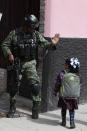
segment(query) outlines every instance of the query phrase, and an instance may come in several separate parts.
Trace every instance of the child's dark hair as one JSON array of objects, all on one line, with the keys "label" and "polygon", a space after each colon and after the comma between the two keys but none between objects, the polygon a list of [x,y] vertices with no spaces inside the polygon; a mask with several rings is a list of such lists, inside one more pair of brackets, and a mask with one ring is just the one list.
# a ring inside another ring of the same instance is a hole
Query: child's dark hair
[{"label": "child's dark hair", "polygon": [[[80,64],[77,58],[69,58],[65,60],[65,65],[66,63],[69,67],[69,72],[79,74],[79,70]],[[77,60],[77,63],[74,62],[74,60]],[[72,62],[72,60],[73,60],[73,61]]]}]

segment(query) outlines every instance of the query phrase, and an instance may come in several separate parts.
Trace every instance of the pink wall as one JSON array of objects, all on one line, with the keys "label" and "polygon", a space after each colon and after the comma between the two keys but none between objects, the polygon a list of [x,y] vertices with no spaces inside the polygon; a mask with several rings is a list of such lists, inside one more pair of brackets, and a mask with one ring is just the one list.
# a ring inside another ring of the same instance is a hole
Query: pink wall
[{"label": "pink wall", "polygon": [[44,35],[48,37],[50,37],[54,36],[54,34],[58,32],[58,34],[59,32],[61,37],[66,37],[83,38],[87,38],[87,0],[46,0],[45,15],[45,25],[44,29],[45,31]]}]

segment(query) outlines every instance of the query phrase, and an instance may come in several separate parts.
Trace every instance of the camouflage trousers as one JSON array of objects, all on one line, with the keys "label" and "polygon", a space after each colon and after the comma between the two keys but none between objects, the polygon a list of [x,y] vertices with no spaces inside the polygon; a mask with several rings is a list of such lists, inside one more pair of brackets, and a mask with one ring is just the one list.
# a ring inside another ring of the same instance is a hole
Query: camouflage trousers
[{"label": "camouflage trousers", "polygon": [[19,79],[22,79],[23,77],[27,77],[26,78],[29,82],[31,84],[40,83],[40,80],[36,70],[36,60],[34,60],[27,62],[23,62],[22,65],[21,73],[19,77]]},{"label": "camouflage trousers", "polygon": [[[36,60],[31,60],[33,61],[26,62],[22,62],[21,65],[21,70],[19,75],[19,79],[20,83],[26,82],[25,83],[24,85],[29,87],[27,88],[31,88],[30,85],[34,85],[34,84],[38,83],[38,86],[40,84],[40,80],[38,74],[37,75],[36,64]],[[12,96],[13,98],[16,94],[18,90],[15,84],[16,82],[16,76],[15,75],[13,76],[10,75],[10,77],[9,82],[12,78],[13,77],[12,85],[10,85],[10,90],[9,88],[10,92],[10,95],[13,94]],[[34,96],[33,94],[32,96],[32,100],[35,101],[40,101],[40,95]],[[19,88],[21,88],[20,86]]]}]

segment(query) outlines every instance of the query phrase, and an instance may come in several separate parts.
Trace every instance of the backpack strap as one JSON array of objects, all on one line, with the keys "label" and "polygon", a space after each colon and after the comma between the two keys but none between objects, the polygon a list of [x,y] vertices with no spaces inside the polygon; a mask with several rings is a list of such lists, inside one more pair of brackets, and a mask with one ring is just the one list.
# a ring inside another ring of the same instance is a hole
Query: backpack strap
[{"label": "backpack strap", "polygon": [[63,70],[64,74],[65,74],[69,73],[65,70]]}]

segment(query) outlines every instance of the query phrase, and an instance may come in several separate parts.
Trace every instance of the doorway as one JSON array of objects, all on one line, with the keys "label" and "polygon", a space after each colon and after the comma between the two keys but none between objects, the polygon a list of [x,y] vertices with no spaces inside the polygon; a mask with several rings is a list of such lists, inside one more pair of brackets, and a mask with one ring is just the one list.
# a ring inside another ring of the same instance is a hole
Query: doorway
[{"label": "doorway", "polygon": [[10,30],[11,31],[13,29],[18,27],[22,25],[24,16],[26,13],[30,13],[31,15],[31,13],[37,16],[39,20],[40,14],[40,0],[0,0],[0,11],[3,15],[2,14],[2,19],[0,23],[0,44],[2,40],[6,37]]},{"label": "doorway", "polygon": [[[0,45],[2,42],[11,30],[12,30],[21,26],[22,26],[24,17],[25,14],[28,13],[36,15],[39,20],[40,14],[40,0],[0,0],[0,13],[2,13],[2,18],[0,22]],[[2,53],[0,49],[0,67],[3,67],[5,64],[5,62],[2,57]]]}]

